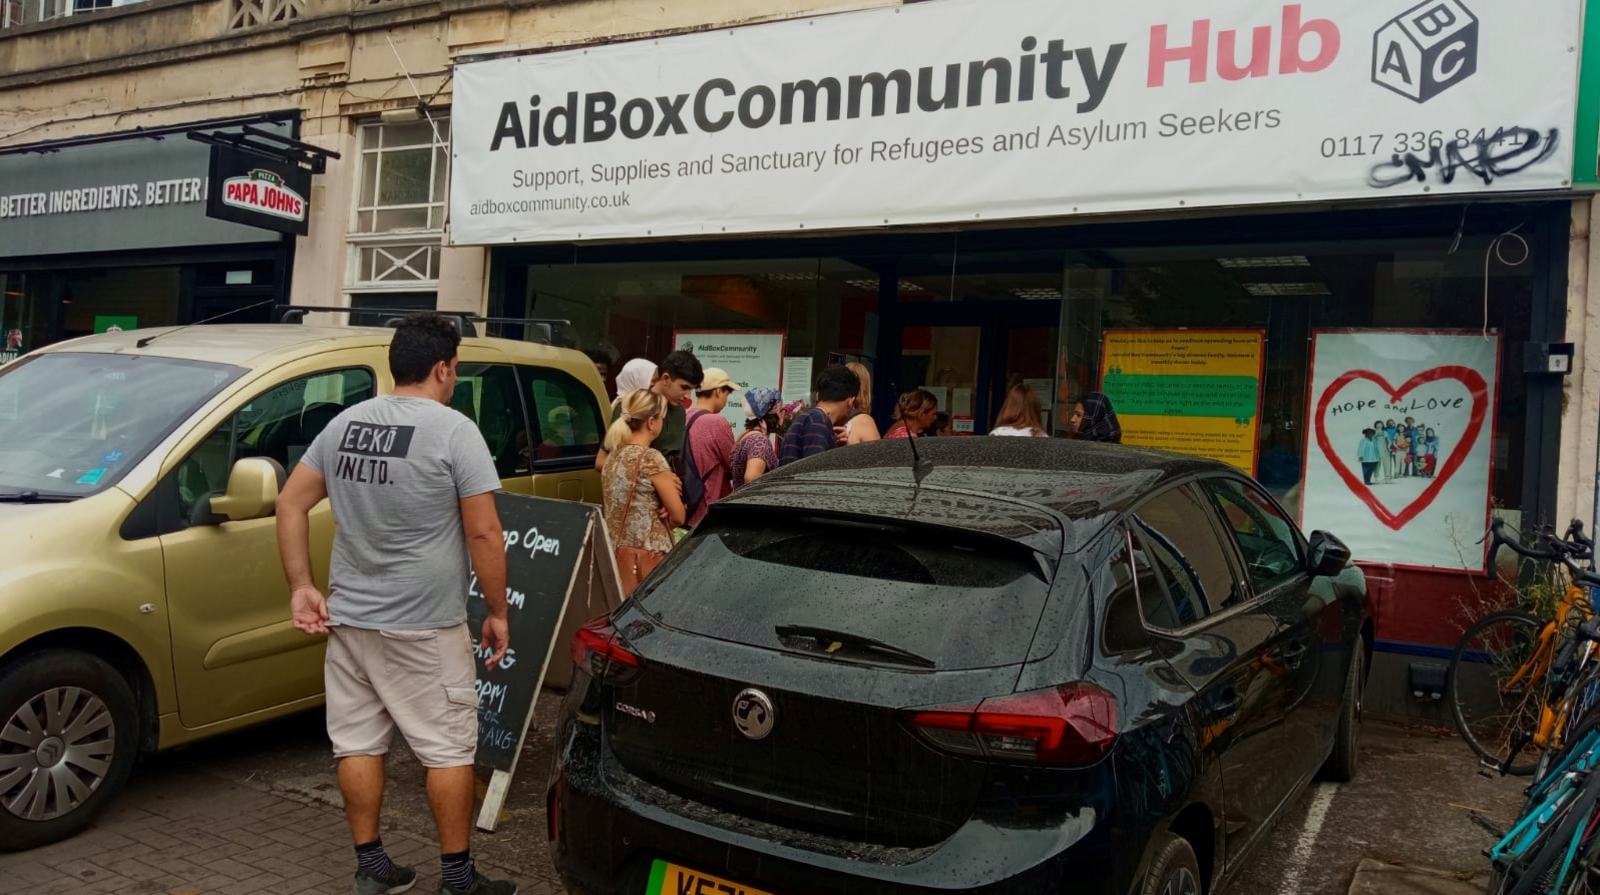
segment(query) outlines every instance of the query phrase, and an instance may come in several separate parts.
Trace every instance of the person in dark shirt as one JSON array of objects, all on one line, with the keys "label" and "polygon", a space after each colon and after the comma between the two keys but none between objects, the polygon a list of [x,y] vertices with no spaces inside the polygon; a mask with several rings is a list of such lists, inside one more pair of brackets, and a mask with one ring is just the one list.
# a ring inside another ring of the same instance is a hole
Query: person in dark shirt
[{"label": "person in dark shirt", "polygon": [[[700,387],[704,374],[701,362],[690,352],[679,350],[671,353],[659,365],[648,387],[651,391],[667,399],[669,407],[661,433],[650,446],[665,456],[670,468],[681,475],[681,456],[685,447],[686,431],[686,411],[683,405],[684,398]],[[595,462],[596,469],[603,469],[609,453],[601,448]],[[617,403],[613,401],[613,418],[618,414]]]},{"label": "person in dark shirt", "polygon": [[611,388],[612,360],[607,351],[597,349],[584,352],[594,365],[604,388]]},{"label": "person in dark shirt", "polygon": [[825,367],[816,379],[817,405],[796,418],[784,436],[780,457],[781,466],[821,453],[836,446],[842,433],[841,427],[850,416],[858,397],[861,383],[855,373],[845,366],[836,364]]}]

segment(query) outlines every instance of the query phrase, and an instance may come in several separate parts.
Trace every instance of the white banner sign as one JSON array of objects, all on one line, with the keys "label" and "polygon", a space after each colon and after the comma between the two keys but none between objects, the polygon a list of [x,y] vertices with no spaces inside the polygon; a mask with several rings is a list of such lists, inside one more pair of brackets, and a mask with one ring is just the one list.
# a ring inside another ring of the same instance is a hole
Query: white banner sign
[{"label": "white banner sign", "polygon": [[733,424],[735,433],[743,432],[746,419],[743,404],[745,390],[757,387],[780,388],[783,366],[785,334],[781,332],[674,332],[674,343],[679,349],[693,353],[705,368],[721,368],[738,385],[723,414]]},{"label": "white banner sign", "polygon": [[1069,3],[1058,0],[938,0],[925,3],[463,64],[455,69],[449,233],[455,245],[815,230],[1148,210],[1564,188],[1572,171],[1580,0],[1543,0],[1536,10],[1489,0],[1318,0],[1288,4],[1263,0],[1148,0],[1138,3]]},{"label": "white banner sign", "polygon": [[1488,529],[1492,448],[1497,406],[1498,335],[1371,331],[1315,333],[1302,518],[1305,530],[1325,529],[1347,542],[1357,559],[1419,567],[1483,570],[1485,549],[1477,543]]}]

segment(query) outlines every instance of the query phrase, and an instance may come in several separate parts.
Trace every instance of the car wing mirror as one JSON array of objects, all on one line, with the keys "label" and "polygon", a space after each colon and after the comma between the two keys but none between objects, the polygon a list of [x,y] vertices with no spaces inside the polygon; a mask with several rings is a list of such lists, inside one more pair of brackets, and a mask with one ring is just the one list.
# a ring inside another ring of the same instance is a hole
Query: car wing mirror
[{"label": "car wing mirror", "polygon": [[1308,570],[1312,575],[1332,577],[1339,575],[1349,563],[1352,555],[1348,546],[1335,536],[1325,531],[1318,530],[1312,533],[1309,539],[1308,562]]},{"label": "car wing mirror", "polygon": [[286,479],[285,471],[277,462],[269,458],[258,457],[239,460],[231,470],[226,491],[205,501],[203,506],[198,508],[197,519],[203,518],[207,524],[219,524],[230,521],[236,522],[263,518],[273,515],[277,498]]}]

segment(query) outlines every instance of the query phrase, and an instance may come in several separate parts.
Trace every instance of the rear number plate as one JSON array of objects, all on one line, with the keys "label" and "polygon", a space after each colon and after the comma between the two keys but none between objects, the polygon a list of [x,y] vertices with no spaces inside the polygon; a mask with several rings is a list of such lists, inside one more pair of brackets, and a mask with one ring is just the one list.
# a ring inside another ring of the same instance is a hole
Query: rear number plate
[{"label": "rear number plate", "polygon": [[695,871],[657,859],[653,864],[646,895],[771,895],[763,891],[741,886],[721,878]]}]

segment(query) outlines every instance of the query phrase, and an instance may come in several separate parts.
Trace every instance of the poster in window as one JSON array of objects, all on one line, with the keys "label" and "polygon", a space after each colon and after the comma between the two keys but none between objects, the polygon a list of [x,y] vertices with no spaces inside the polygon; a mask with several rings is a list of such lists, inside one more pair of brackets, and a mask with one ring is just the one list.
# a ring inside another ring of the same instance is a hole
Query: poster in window
[{"label": "poster in window", "polygon": [[1405,566],[1481,571],[1485,564],[1485,549],[1478,543],[1488,526],[1500,341],[1497,333],[1391,330],[1314,332],[1301,522],[1306,531],[1325,529],[1348,543],[1356,559]]},{"label": "poster in window", "polygon": [[[785,404],[792,404],[797,401],[808,406],[811,402],[813,361],[812,357],[788,357],[783,360],[780,394]],[[743,395],[737,396],[742,403]]]},{"label": "poster in window", "polygon": [[1103,335],[1101,391],[1109,398],[1122,428],[1122,443],[1215,459],[1254,475],[1256,468],[1264,337],[1264,331],[1134,330],[1107,330]]},{"label": "poster in window", "polygon": [[679,332],[674,332],[674,344],[678,349],[692,352],[705,368],[721,368],[738,386],[723,413],[734,427],[735,432],[742,432],[746,419],[743,407],[744,394],[749,389],[757,387],[779,389],[782,383],[783,361],[786,334],[782,332]]}]

